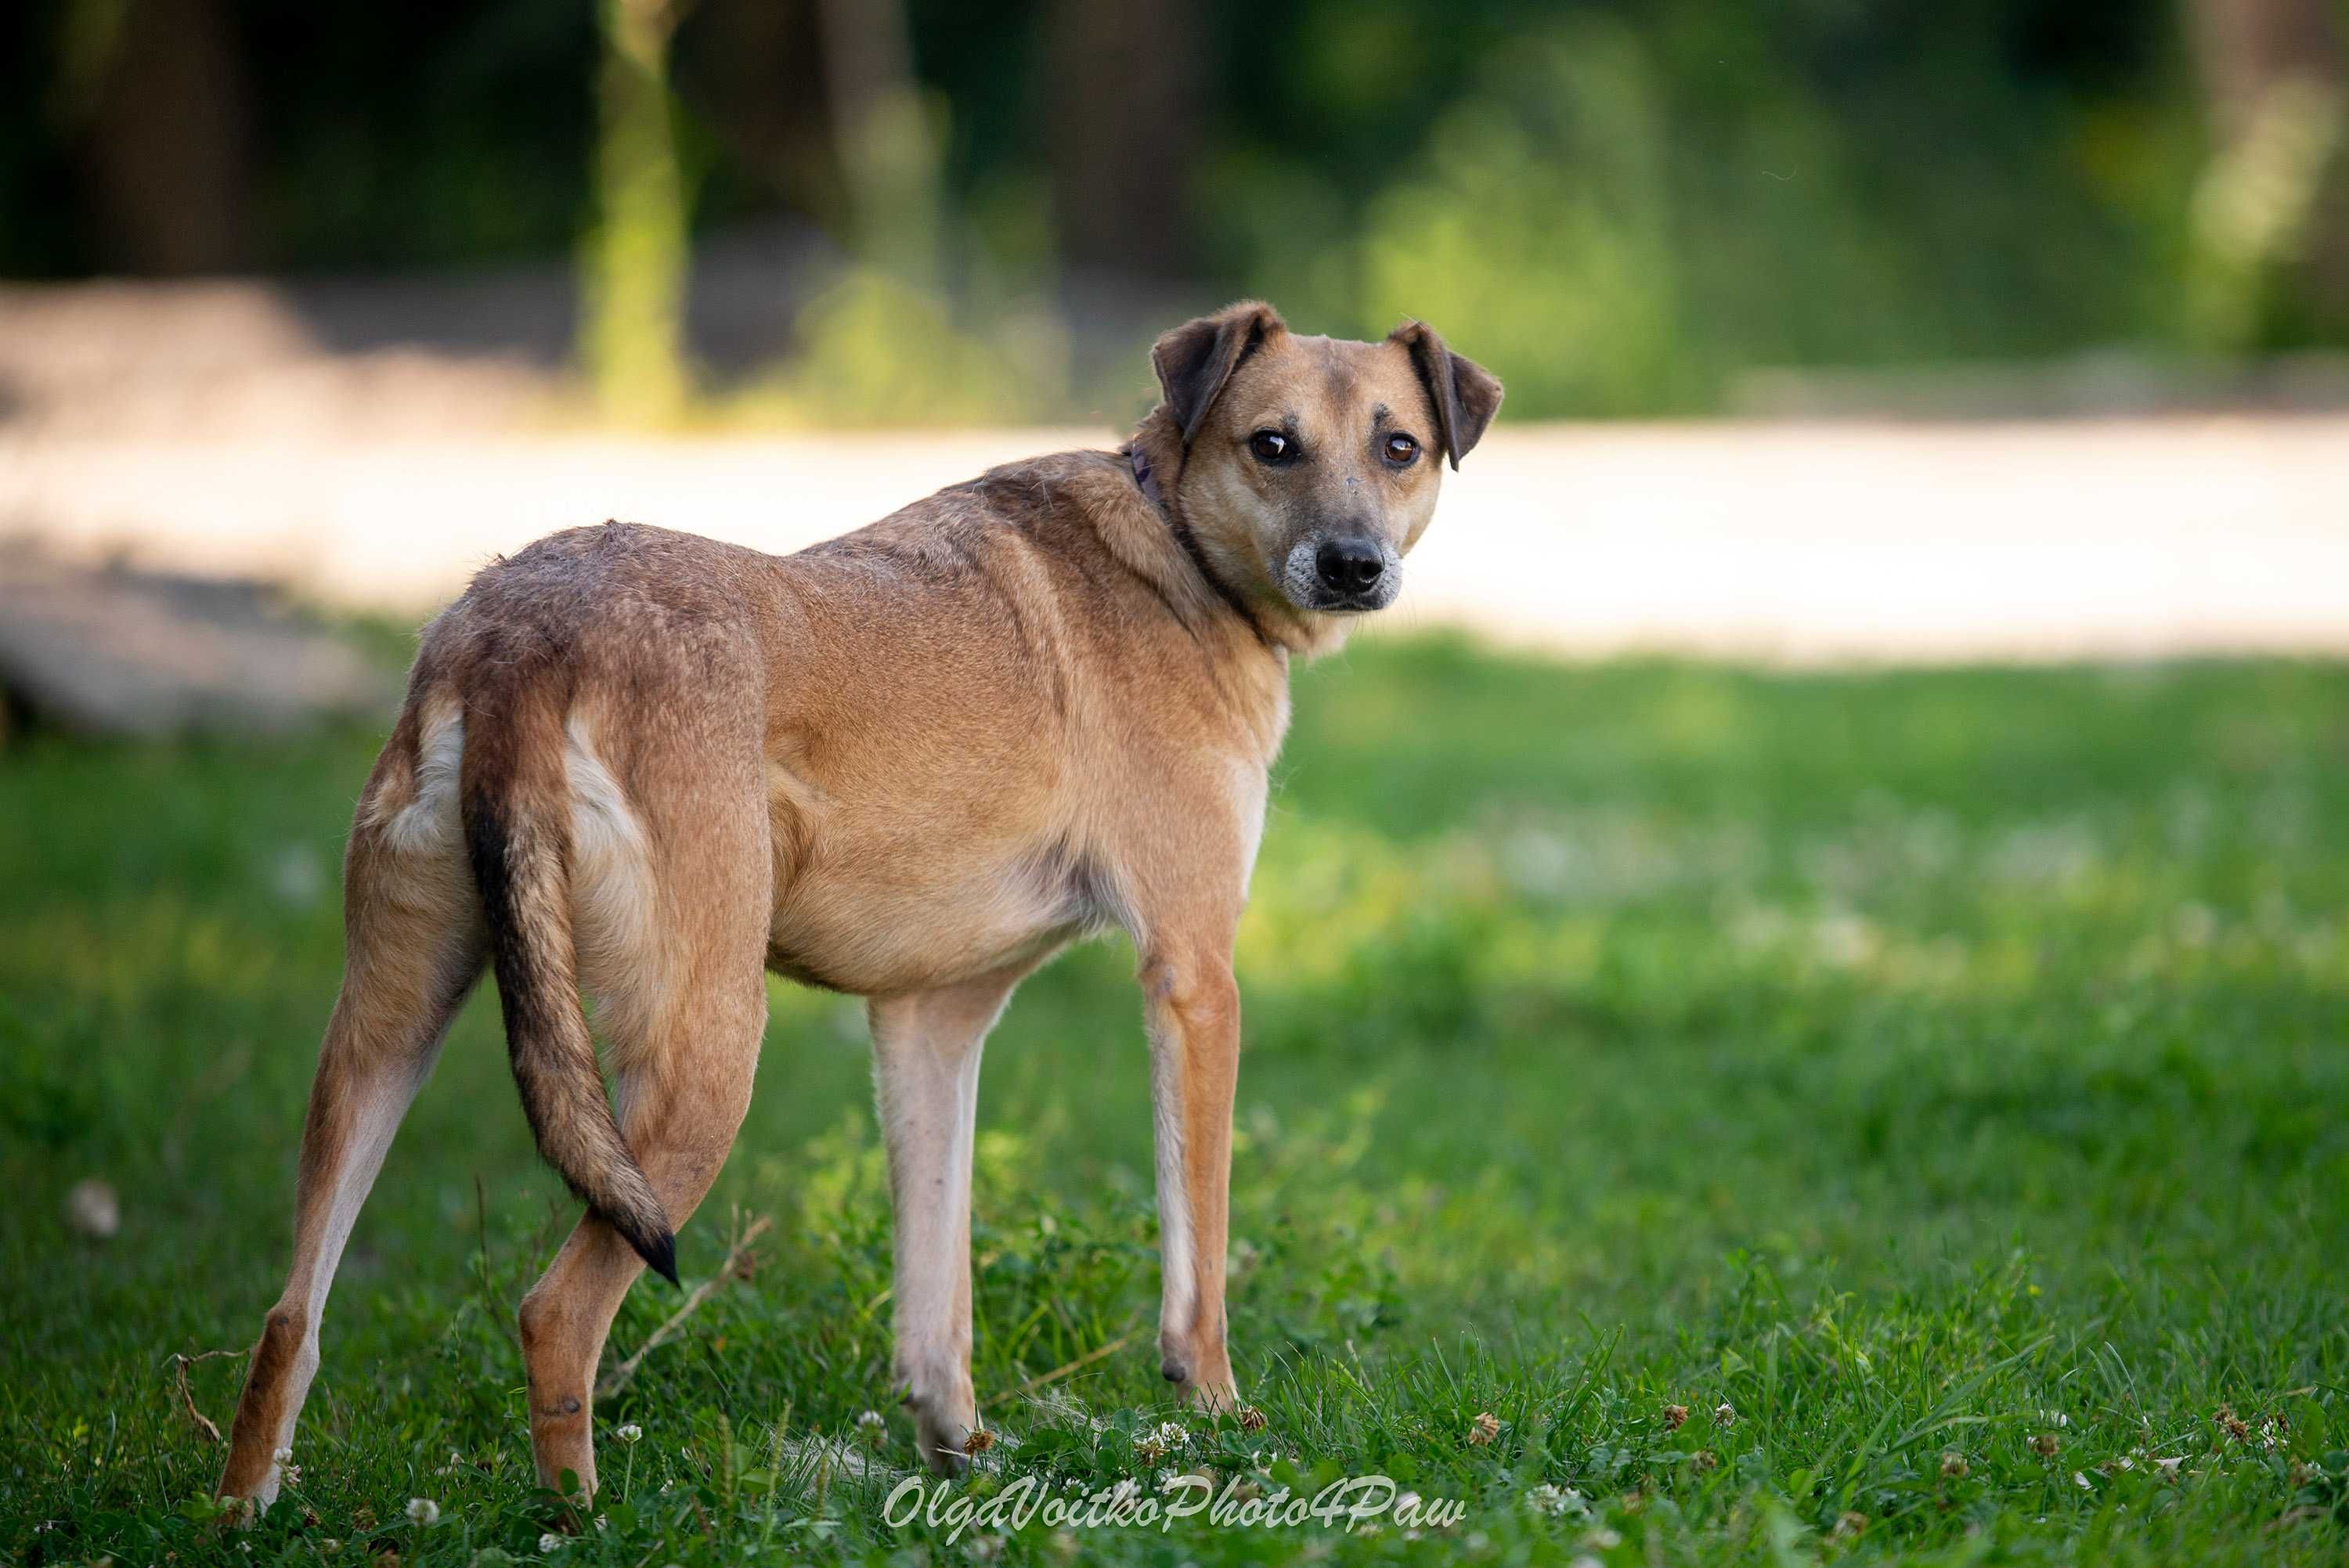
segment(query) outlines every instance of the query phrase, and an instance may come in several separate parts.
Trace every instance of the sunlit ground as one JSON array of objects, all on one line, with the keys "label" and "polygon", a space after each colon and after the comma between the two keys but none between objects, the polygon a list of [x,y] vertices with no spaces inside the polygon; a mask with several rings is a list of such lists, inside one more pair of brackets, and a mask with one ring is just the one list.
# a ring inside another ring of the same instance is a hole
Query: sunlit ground
[{"label": "sunlit ground", "polygon": [[[1776,424],[1499,427],[1446,483],[1436,521],[1413,559],[1392,625],[1460,626],[1552,650],[1678,652],[1780,660],[1995,659],[2349,650],[2349,530],[2339,525],[2349,480],[2349,418],[2244,418],[1995,424]],[[619,516],[786,552],[868,522],[999,461],[1123,438],[1111,428],[687,438],[509,434],[338,439],[258,432],[152,438],[11,435],[0,425],[0,519],[80,552],[289,580],[316,598],[354,608],[416,615],[447,601],[484,561],[557,529]]]}]

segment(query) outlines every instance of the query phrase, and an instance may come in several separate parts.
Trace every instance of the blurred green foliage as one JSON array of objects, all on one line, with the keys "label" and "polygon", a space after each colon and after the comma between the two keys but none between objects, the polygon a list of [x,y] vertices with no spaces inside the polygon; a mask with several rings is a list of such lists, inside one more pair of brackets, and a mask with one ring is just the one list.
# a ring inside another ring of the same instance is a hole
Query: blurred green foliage
[{"label": "blurred green foliage", "polygon": [[[673,159],[630,172],[595,150],[600,76],[605,138],[646,145],[647,110],[616,113],[590,6],[569,0],[430,0],[392,15],[262,0],[33,0],[1,26],[0,139],[0,271],[62,274],[123,263],[81,181],[109,123],[104,63],[124,15],[212,15],[254,199],[246,261],[292,268],[444,266],[545,253],[595,235],[599,298],[639,292],[638,324],[660,319],[663,215],[625,201],[660,168],[698,233],[781,212],[831,236],[845,282],[812,288],[805,364],[758,378],[767,406],[839,406],[852,419],[1048,415],[1101,407],[1104,359],[1129,383],[1132,355],[1085,352],[1104,270],[1154,301],[1269,296],[1308,329],[1378,334],[1405,313],[1428,318],[1504,376],[1512,416],[1655,413],[1719,407],[1754,368],[2026,359],[2119,346],[2151,354],[2261,350],[2349,343],[2343,260],[2309,261],[2343,185],[2340,83],[2317,80],[2230,146],[2211,127],[2180,14],[2125,0],[1977,0],[1944,6],[1805,0],[1757,7],[1723,0],[1466,0],[1439,7],[1392,0],[1147,0],[1131,57],[1095,57],[1077,8],[1035,0],[977,8],[928,0],[877,7],[905,36],[895,77],[843,73],[822,4],[703,0],[677,13]],[[1135,111],[1173,124],[1077,126],[1054,117],[1088,73],[1131,77]],[[1167,218],[1123,251],[1076,218],[1110,201]],[[947,353],[907,353],[901,319],[950,333]],[[972,374],[1014,305],[1019,349]],[[874,308],[892,283],[927,296],[900,316]],[[1079,352],[1029,327],[1052,314]],[[608,263],[633,254],[646,276],[629,284]],[[591,358],[630,349],[589,331]],[[1160,160],[1120,164],[1129,142]]]}]

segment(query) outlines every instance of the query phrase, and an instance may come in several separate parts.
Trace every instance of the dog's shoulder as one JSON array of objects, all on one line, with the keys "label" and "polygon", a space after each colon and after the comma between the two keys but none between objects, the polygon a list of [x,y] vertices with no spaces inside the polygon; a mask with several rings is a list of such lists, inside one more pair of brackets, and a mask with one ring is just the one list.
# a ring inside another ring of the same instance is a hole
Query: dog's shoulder
[{"label": "dog's shoulder", "polygon": [[826,581],[907,593],[941,592],[950,595],[1051,593],[1099,596],[1116,593],[1118,551],[1111,542],[1137,525],[1131,512],[1148,508],[1123,456],[1106,451],[1063,451],[1004,464],[915,501],[873,524],[810,547],[786,559],[794,578],[811,586]]},{"label": "dog's shoulder", "polygon": [[1085,449],[1057,452],[999,465],[961,487],[992,516],[1009,523],[1030,526],[1075,514],[1088,516],[1105,506],[1133,505],[1142,499],[1127,459],[1113,451]]},{"label": "dog's shoulder", "polygon": [[905,506],[876,522],[800,552],[802,556],[882,555],[947,534],[975,538],[992,531],[1009,530],[1043,543],[1080,542],[1086,524],[1104,509],[1139,502],[1140,495],[1124,459],[1111,451],[1071,450],[1015,460],[947,487]]}]

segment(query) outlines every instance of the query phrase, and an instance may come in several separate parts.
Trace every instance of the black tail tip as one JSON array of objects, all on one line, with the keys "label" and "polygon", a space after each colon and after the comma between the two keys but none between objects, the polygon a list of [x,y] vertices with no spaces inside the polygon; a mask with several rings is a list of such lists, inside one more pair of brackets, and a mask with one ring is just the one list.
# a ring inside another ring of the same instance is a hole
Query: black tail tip
[{"label": "black tail tip", "polygon": [[675,1233],[664,1230],[651,1244],[638,1243],[637,1249],[648,1265],[673,1286],[682,1287],[676,1264]]},{"label": "black tail tip", "polygon": [[622,1233],[649,1267],[674,1286],[682,1286],[676,1265],[675,1233],[664,1228],[659,1230],[624,1230]]}]

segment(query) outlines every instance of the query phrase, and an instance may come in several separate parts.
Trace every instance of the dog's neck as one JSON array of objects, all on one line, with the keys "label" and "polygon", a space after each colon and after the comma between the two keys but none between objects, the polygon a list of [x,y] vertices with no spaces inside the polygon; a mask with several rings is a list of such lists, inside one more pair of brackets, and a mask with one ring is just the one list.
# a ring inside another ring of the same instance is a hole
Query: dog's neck
[{"label": "dog's neck", "polygon": [[1137,490],[1178,554],[1182,565],[1218,609],[1229,614],[1285,665],[1288,655],[1310,657],[1336,650],[1344,641],[1343,626],[1335,617],[1301,615],[1283,602],[1249,594],[1237,579],[1238,575],[1200,538],[1180,502],[1179,485],[1185,452],[1179,434],[1161,409],[1147,418],[1121,453],[1127,459]]},{"label": "dog's neck", "polygon": [[1149,451],[1146,428],[1128,446],[1127,454],[1137,490],[1164,522],[1167,533],[1183,554],[1188,567],[1227,612],[1239,619],[1266,648],[1286,651],[1257,610],[1229,582],[1206,552],[1184,514],[1172,501],[1158,480],[1158,469]]}]

